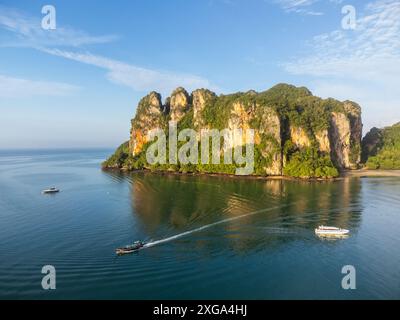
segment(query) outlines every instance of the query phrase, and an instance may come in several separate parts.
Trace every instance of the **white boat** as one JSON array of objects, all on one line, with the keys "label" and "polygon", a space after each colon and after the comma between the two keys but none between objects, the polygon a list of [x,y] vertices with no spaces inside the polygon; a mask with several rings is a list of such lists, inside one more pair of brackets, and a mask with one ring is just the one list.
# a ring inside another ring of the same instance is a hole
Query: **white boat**
[{"label": "white boat", "polygon": [[320,226],[314,230],[317,235],[324,236],[345,236],[349,234],[349,230],[335,227],[324,226]]},{"label": "white boat", "polygon": [[60,190],[54,187],[51,188],[47,189],[46,189],[41,192],[44,194],[49,194],[56,193],[60,192]]}]

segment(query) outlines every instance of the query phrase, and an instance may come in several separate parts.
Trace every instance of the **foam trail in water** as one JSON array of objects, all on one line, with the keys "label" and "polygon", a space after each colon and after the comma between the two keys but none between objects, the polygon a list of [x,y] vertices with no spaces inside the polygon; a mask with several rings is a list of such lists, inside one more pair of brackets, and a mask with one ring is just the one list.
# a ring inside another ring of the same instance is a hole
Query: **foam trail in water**
[{"label": "foam trail in water", "polygon": [[269,208],[263,209],[248,213],[238,216],[221,220],[207,225],[178,234],[164,239],[153,241],[144,245],[143,248],[146,248],[154,246],[163,243],[171,241],[176,239],[190,234],[196,232],[212,227],[216,225],[232,221],[246,217],[264,212],[270,211],[284,207],[289,206],[287,205],[282,205],[284,206],[280,206]]}]

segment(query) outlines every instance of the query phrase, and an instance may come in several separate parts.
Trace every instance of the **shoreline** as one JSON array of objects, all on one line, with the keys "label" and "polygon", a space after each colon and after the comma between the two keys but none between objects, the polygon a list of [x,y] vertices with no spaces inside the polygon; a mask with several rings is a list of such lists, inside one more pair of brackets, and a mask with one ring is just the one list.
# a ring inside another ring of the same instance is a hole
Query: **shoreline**
[{"label": "shoreline", "polygon": [[168,171],[155,170],[153,171],[149,169],[141,169],[129,170],[121,168],[109,167],[102,167],[102,171],[112,171],[126,173],[137,173],[150,174],[170,176],[187,176],[210,177],[220,177],[236,179],[261,180],[280,180],[303,181],[330,181],[335,180],[339,178],[329,178],[325,179],[321,178],[299,178],[287,176],[279,175],[264,176],[258,175],[240,175],[221,173],[206,173],[190,172]]},{"label": "shoreline", "polygon": [[339,177],[329,178],[301,178],[279,175],[270,176],[248,175],[239,175],[220,173],[196,173],[190,172],[168,171],[153,171],[149,169],[127,170],[127,169],[111,167],[102,167],[102,170],[107,171],[116,171],[126,173],[138,173],[162,175],[189,176],[197,176],[220,177],[239,179],[264,180],[284,180],[289,181],[312,182],[319,182],[338,181],[345,178],[356,177],[362,178],[365,177],[400,177],[400,170],[384,170],[376,169],[378,170],[359,169],[351,170],[349,169],[341,171]]},{"label": "shoreline", "polygon": [[388,170],[380,169],[373,170],[363,169],[358,169],[356,170],[346,170],[341,173],[342,178],[343,177],[394,177],[400,177],[400,170],[396,170],[392,169]]}]

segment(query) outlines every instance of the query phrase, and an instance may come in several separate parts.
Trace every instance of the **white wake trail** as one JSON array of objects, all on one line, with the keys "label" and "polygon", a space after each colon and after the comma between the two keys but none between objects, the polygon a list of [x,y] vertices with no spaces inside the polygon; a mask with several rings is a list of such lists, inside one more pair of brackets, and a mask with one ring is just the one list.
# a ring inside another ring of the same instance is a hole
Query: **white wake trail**
[{"label": "white wake trail", "polygon": [[144,245],[143,248],[147,248],[150,247],[177,239],[195,232],[198,232],[211,227],[224,223],[232,221],[246,217],[264,212],[270,211],[288,206],[290,205],[282,205],[284,206],[280,206],[269,208],[263,209],[252,212],[238,216],[221,220],[207,225],[178,234],[170,237],[154,241],[151,242]]}]

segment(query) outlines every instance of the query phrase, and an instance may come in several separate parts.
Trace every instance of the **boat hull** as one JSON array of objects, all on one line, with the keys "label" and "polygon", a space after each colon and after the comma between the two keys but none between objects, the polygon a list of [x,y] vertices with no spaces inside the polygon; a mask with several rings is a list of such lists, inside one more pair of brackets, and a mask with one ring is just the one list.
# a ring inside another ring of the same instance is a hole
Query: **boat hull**
[{"label": "boat hull", "polygon": [[331,230],[327,230],[315,229],[315,233],[319,236],[331,236],[335,237],[346,236],[349,234],[349,230],[343,229]]},{"label": "boat hull", "polygon": [[141,245],[125,247],[118,248],[116,249],[116,253],[117,255],[121,255],[130,254],[139,250],[143,247],[143,244],[139,244]]},{"label": "boat hull", "polygon": [[41,193],[46,194],[50,194],[59,193],[59,190],[53,190],[55,191],[51,190],[52,191],[48,190],[46,190]]},{"label": "boat hull", "polygon": [[136,251],[138,251],[138,249],[134,249],[136,250],[128,250],[130,251],[124,250],[116,250],[116,254],[119,255],[131,254],[132,253]]}]

